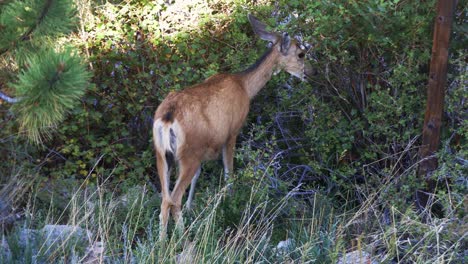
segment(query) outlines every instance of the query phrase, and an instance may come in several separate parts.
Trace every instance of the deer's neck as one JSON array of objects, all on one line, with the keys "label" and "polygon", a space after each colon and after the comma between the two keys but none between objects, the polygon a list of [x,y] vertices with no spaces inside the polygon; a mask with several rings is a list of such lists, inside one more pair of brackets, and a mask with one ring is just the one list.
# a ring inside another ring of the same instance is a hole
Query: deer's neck
[{"label": "deer's neck", "polygon": [[275,47],[272,47],[253,65],[249,68],[240,74],[241,79],[243,83],[244,88],[247,92],[250,98],[253,98],[265,85],[271,78],[273,73],[277,69],[278,53]]}]

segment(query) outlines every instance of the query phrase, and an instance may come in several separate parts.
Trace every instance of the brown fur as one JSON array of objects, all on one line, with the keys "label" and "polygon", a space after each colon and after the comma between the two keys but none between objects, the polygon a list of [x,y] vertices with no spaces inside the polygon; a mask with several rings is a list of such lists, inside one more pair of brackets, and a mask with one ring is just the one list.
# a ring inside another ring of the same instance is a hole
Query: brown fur
[{"label": "brown fur", "polygon": [[[301,78],[310,71],[310,67],[304,63],[303,56],[297,56],[305,52],[296,41],[287,36],[265,31],[265,26],[254,17],[249,16],[250,21],[256,33],[262,38],[273,42],[273,46],[258,63],[246,71],[236,74],[217,74],[198,84],[177,92],[171,92],[159,106],[155,114],[153,133],[156,150],[158,172],[161,182],[163,198],[160,217],[161,237],[165,236],[169,212],[170,209],[179,227],[183,225],[181,214],[181,205],[182,197],[188,185],[192,182],[188,204],[191,203],[194,186],[199,173],[199,169],[202,161],[216,159],[222,152],[226,178],[233,169],[233,156],[236,139],[244,123],[249,111],[250,101],[268,81],[274,72],[284,70]],[[169,192],[169,176],[171,163],[166,157],[174,158],[179,167],[179,174],[173,191]]]},{"label": "brown fur", "polygon": [[178,149],[177,154],[177,159],[180,160],[188,156],[194,156],[203,160],[216,159],[227,139],[237,135],[248,113],[250,101],[246,92],[239,81],[237,77],[224,74],[219,74],[209,79],[204,83],[191,87],[179,92],[172,92],[168,96],[156,111],[155,120],[165,116],[171,111],[183,128],[190,127],[190,129],[184,129],[185,137],[185,144]]}]

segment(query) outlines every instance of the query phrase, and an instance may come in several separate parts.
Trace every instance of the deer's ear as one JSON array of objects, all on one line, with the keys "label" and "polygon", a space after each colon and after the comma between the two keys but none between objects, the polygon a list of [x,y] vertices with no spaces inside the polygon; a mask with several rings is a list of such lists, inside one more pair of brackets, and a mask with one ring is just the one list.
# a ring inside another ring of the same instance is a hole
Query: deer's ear
[{"label": "deer's ear", "polygon": [[268,41],[269,41],[275,44],[279,39],[281,37],[276,33],[274,32],[270,32],[266,30],[266,26],[263,22],[259,21],[256,17],[250,14],[249,13],[248,18],[250,23],[256,35],[257,35],[262,39]]},{"label": "deer's ear", "polygon": [[283,55],[286,55],[291,45],[291,40],[289,34],[285,32],[282,37],[281,44],[281,48],[280,50]]}]

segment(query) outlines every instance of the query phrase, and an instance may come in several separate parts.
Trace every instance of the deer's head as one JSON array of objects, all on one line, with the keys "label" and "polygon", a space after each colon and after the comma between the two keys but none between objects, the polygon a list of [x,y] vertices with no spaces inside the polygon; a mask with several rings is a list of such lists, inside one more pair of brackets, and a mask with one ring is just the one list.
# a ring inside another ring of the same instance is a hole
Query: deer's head
[{"label": "deer's head", "polygon": [[249,14],[248,17],[255,33],[262,39],[271,42],[273,49],[277,49],[281,54],[278,59],[278,70],[284,70],[292,75],[304,80],[305,79],[313,74],[313,70],[310,64],[305,60],[307,52],[309,51],[305,46],[296,39],[290,37],[288,33],[281,34],[276,32],[271,32],[266,30],[266,25],[253,16]]}]

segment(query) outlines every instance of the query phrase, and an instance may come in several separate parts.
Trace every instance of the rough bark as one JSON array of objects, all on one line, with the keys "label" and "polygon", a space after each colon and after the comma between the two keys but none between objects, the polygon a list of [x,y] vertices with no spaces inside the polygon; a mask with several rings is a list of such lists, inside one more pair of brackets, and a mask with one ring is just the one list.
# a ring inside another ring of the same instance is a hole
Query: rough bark
[{"label": "rough bark", "polygon": [[436,181],[430,178],[433,171],[437,168],[438,164],[435,154],[438,149],[440,140],[440,132],[443,112],[449,50],[449,43],[450,39],[452,22],[455,8],[457,0],[438,0],[437,7],[437,14],[434,25],[433,43],[428,86],[427,93],[427,99],[424,123],[422,134],[422,145],[419,151],[419,156],[421,160],[418,170],[418,176],[427,183],[427,189],[418,191],[417,201],[419,206],[425,207],[428,203],[429,194],[435,190],[436,185]]}]

